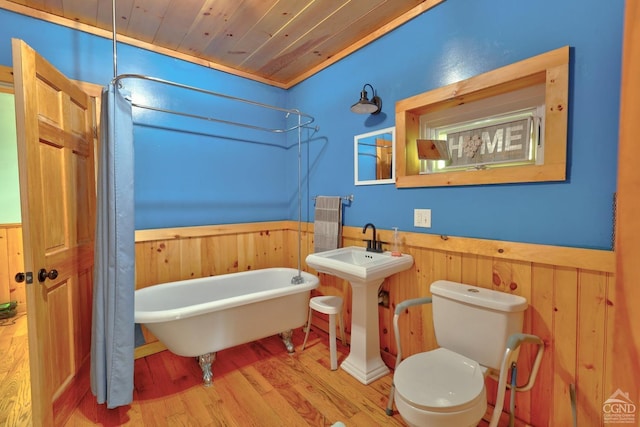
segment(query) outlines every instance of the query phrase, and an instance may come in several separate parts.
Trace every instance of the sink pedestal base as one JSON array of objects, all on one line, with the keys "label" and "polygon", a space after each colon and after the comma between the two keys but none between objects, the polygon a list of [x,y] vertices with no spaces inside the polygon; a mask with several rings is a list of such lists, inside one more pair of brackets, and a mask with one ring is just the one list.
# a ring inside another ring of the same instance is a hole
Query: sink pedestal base
[{"label": "sink pedestal base", "polygon": [[394,257],[390,251],[380,253],[368,251],[363,247],[350,246],[343,248],[335,249],[318,253],[309,254],[306,258],[307,265],[321,273],[330,274],[349,281],[352,289],[352,305],[351,342],[350,354],[341,365],[344,370],[362,383],[366,385],[391,372],[381,359],[378,314],[378,290],[385,278],[405,270],[410,269],[413,263],[413,256],[406,254]]},{"label": "sink pedestal base", "polygon": [[349,356],[340,366],[343,370],[351,375],[363,384],[367,385],[376,380],[388,374],[390,370],[384,363],[381,358],[373,363],[369,363],[366,371],[361,369],[361,367],[358,361],[352,361]]},{"label": "sink pedestal base", "polygon": [[384,376],[390,372],[389,368],[384,364],[380,355],[380,347],[378,313],[378,289],[384,280],[379,280],[365,283],[351,281],[352,293],[352,318],[350,355],[341,363],[341,368],[361,382],[366,385]]}]

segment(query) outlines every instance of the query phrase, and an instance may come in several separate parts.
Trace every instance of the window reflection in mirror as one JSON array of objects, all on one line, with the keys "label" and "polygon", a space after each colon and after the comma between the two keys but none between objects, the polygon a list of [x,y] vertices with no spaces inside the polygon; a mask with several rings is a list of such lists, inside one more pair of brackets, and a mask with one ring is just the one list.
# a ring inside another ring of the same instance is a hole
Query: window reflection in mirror
[{"label": "window reflection in mirror", "polygon": [[395,182],[395,127],[392,127],[354,136],[354,169],[355,185],[389,184]]}]

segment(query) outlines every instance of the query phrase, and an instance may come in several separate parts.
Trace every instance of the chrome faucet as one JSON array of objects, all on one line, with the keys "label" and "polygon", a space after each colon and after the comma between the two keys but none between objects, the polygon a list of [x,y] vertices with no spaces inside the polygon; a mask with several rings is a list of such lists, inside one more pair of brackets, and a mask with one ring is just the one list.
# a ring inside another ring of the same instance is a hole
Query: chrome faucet
[{"label": "chrome faucet", "polygon": [[367,241],[367,246],[366,250],[371,252],[375,252],[379,253],[383,252],[382,247],[382,243],[376,239],[376,229],[375,225],[371,223],[366,223],[363,228],[363,234],[367,233],[366,232],[367,228],[371,227],[373,231],[373,240],[365,239],[366,243]]}]

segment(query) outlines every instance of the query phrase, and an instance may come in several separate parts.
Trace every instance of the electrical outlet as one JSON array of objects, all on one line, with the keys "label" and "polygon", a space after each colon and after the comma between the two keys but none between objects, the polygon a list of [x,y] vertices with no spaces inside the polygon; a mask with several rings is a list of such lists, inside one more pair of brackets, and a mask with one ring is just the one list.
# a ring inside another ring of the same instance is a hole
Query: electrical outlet
[{"label": "electrical outlet", "polygon": [[431,228],[431,209],[414,209],[414,226],[416,227]]}]

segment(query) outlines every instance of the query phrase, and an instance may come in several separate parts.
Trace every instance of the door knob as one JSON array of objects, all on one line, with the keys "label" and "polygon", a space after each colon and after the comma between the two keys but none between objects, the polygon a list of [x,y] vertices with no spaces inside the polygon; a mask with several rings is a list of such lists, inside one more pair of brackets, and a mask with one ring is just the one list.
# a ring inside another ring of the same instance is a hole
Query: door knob
[{"label": "door knob", "polygon": [[38,278],[39,282],[43,282],[48,278],[52,280],[54,280],[58,277],[58,273],[57,270],[53,269],[48,272],[47,273],[46,269],[43,268],[39,270],[38,274]]},{"label": "door knob", "polygon": [[26,276],[24,272],[20,272],[16,274],[14,278],[17,283],[25,282]]}]

